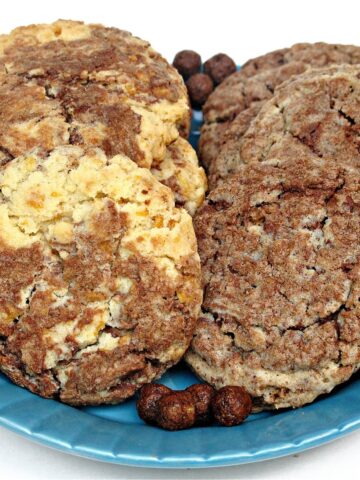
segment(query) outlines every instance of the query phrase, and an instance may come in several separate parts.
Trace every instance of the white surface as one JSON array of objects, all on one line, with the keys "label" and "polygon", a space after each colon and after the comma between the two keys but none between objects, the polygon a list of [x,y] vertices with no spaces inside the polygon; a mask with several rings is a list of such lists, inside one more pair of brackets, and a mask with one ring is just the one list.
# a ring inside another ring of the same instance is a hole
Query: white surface
[{"label": "white surface", "polygon": [[5,430],[0,427],[0,479],[5,480],[113,480],[117,479],[136,480],[231,480],[235,479],[248,480],[296,480],[300,479],[313,480],[346,480],[359,479],[358,459],[360,443],[360,432],[356,432],[335,442],[297,455],[259,463],[240,466],[199,470],[161,470],[124,467],[97,462],[64,454],[33,443]]},{"label": "white surface", "polygon": [[[197,49],[205,60],[210,56],[221,51],[228,53],[240,64],[251,57],[301,41],[311,42],[319,40],[336,43],[360,43],[360,3],[356,1],[329,1],[303,0],[299,2],[291,1],[229,1],[163,0],[90,1],[62,0],[57,2],[29,0],[25,1],[12,0],[2,3],[0,19],[0,32],[5,33],[18,25],[52,21],[58,18],[69,18],[102,23],[126,29],[150,41],[154,47],[171,60],[177,51],[186,48]],[[359,479],[358,457],[360,449],[360,432],[326,446],[296,456],[251,465],[202,471],[159,471],[129,468],[107,465],[65,455],[31,443],[5,430],[0,428],[0,478],[6,480],[33,480],[154,479],[287,479]]]}]

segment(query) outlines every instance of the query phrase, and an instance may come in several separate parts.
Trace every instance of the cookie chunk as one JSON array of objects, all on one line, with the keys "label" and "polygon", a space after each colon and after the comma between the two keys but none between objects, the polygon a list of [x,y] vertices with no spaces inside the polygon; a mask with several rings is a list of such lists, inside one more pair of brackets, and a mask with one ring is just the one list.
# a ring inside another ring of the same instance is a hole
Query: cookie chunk
[{"label": "cookie chunk", "polygon": [[267,160],[306,156],[332,158],[341,163],[360,166],[359,116],[360,96],[359,66],[344,65],[312,70],[285,83],[278,88],[273,98],[265,104],[247,129],[246,111],[238,115],[226,134],[226,141],[216,159],[209,168],[211,187],[232,173],[237,172],[242,163],[261,162]]},{"label": "cookie chunk", "polygon": [[0,369],[16,383],[40,395],[75,405],[119,402],[132,395],[142,384],[152,381],[180,359],[190,342],[201,302],[200,265],[191,217],[182,209],[175,208],[171,190],[157,181],[148,169],[142,168],[123,155],[109,156],[99,149],[85,149],[72,145],[56,148],[46,156],[40,150],[15,158],[0,169]]},{"label": "cookie chunk", "polygon": [[140,166],[148,168],[155,167],[160,169],[164,159],[169,162],[168,146],[178,139],[180,134],[187,138],[190,122],[190,109],[186,88],[182,79],[175,69],[145,42],[124,31],[99,25],[87,25],[80,22],[59,21],[49,25],[35,25],[16,29],[8,35],[0,37],[0,106],[2,113],[0,121],[0,162],[4,163],[35,148],[40,148],[46,153],[56,147],[68,144],[84,147],[99,147],[109,156],[124,154]]},{"label": "cookie chunk", "polygon": [[225,180],[213,190],[195,216],[195,225],[203,271],[204,299],[201,316],[186,360],[200,377],[217,388],[227,385],[243,386],[254,397],[254,410],[301,406],[330,391],[337,385],[347,380],[360,366],[360,171],[333,159],[311,155],[282,161],[274,159],[240,166],[238,172]]},{"label": "cookie chunk", "polygon": [[[290,48],[273,52],[249,61],[238,71],[225,80],[210,96],[203,109],[205,122],[202,133],[207,136],[207,142],[200,140],[200,157],[207,168],[217,157],[220,147],[227,140],[224,134],[236,116],[246,111],[247,127],[259,111],[264,102],[272,97],[276,87],[293,76],[303,73],[310,67],[323,67],[333,64],[356,64],[360,62],[360,47],[344,45],[334,45],[322,43],[313,44],[297,44]],[[214,147],[211,151],[206,143],[210,141]],[[227,129],[222,125],[227,123]],[[244,116],[240,122],[244,123]]]},{"label": "cookie chunk", "polygon": [[176,205],[184,207],[192,216],[198,207],[203,203],[207,186],[207,179],[203,168],[199,167],[198,160],[195,151],[185,139],[180,137],[168,147],[165,157],[161,164],[152,168],[151,171],[158,180],[165,185],[171,188],[175,195]]}]

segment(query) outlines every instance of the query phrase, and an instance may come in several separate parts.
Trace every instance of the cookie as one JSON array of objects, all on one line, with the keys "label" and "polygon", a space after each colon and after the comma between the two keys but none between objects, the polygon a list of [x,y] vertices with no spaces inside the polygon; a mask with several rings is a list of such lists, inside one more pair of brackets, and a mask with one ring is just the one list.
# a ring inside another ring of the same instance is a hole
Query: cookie
[{"label": "cookie", "polygon": [[241,385],[254,397],[254,410],[299,407],[330,391],[337,385],[347,380],[360,366],[360,172],[358,168],[347,167],[331,158],[309,156],[241,165],[238,172],[225,180],[209,194],[207,200],[194,217],[203,272],[204,298],[201,315],[186,360],[198,376],[217,388],[227,385]]},{"label": "cookie", "polygon": [[[203,163],[207,168],[216,158],[220,147],[226,140],[224,134],[236,116],[248,109],[247,116],[249,123],[256,115],[265,101],[272,97],[276,87],[294,75],[298,75],[306,71],[310,67],[323,67],[333,64],[356,64],[360,62],[360,47],[344,45],[334,45],[321,43],[313,44],[297,44],[290,48],[273,52],[249,61],[237,72],[231,76],[213,92],[204,106],[204,114],[205,124],[201,135],[206,135],[206,139],[200,142],[200,155]],[[206,143],[211,142],[214,146],[211,152]]]},{"label": "cookie", "polygon": [[251,122],[255,117],[265,102],[273,96],[276,87],[294,75],[298,75],[304,72],[307,67],[304,63],[297,62],[293,62],[284,66],[267,70],[251,77],[240,76],[241,70],[237,74],[235,79],[233,74],[229,79],[233,82],[225,82],[213,93],[204,107],[204,115],[205,123],[202,128],[199,144],[200,157],[205,167],[210,169],[212,164],[216,159],[222,146],[227,140],[227,133],[238,116],[242,115],[246,120],[244,127],[244,132],[248,128]]},{"label": "cookie", "polygon": [[[80,22],[59,21],[49,25],[35,25],[16,29],[8,35],[0,37],[0,106],[1,110],[0,161],[4,162],[23,154],[34,148],[40,148],[49,153],[53,148],[68,144],[84,147],[99,147],[110,157],[120,153],[125,155],[142,167],[161,169],[161,164],[164,159],[169,162],[167,147],[177,140],[180,134],[187,138],[190,122],[190,107],[184,82],[174,68],[145,42],[124,31],[99,25],[87,25]],[[202,182],[203,174],[198,170],[196,174],[196,183]],[[184,166],[189,163],[184,158]],[[197,194],[190,192],[190,197]]]},{"label": "cookie", "polygon": [[40,149],[14,159],[0,169],[0,369],[16,383],[44,397],[58,399],[72,405],[114,403],[127,399],[144,383],[150,382],[179,360],[189,345],[201,303],[200,264],[191,217],[182,209],[175,208],[172,191],[157,181],[148,169],[141,168],[124,155],[109,156],[99,149],[86,149],[70,145],[56,148],[45,156]]},{"label": "cookie", "polygon": [[236,118],[226,135],[227,141],[222,147],[218,156],[209,169],[210,175],[210,185],[214,186],[228,175],[237,171],[242,163],[259,162],[272,159],[284,159],[299,156],[310,155],[315,157],[334,158],[337,162],[360,166],[359,116],[360,100],[360,83],[359,79],[360,67],[344,65],[311,70],[307,73],[292,79],[278,87],[272,99],[265,103],[255,119],[251,123],[250,127],[246,128],[246,110]]}]

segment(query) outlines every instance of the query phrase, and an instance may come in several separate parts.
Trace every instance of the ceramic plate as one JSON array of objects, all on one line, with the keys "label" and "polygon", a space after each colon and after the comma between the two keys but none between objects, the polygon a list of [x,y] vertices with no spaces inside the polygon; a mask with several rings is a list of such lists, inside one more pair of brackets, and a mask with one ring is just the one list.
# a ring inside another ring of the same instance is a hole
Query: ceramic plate
[{"label": "ceramic plate", "polygon": [[[145,424],[137,417],[134,399],[117,406],[74,408],[52,400],[45,400],[13,384],[0,374],[0,424],[32,440],[68,453],[103,461],[133,466],[179,468],[225,466],[259,461],[292,454],[326,443],[360,427],[360,377],[356,376],[352,380],[329,395],[301,409],[251,415],[242,425],[230,428],[215,426],[172,432],[168,432]],[[182,389],[198,380],[183,364],[169,371],[161,381],[174,389]],[[194,112],[191,141],[196,144],[202,119],[200,112]]]}]

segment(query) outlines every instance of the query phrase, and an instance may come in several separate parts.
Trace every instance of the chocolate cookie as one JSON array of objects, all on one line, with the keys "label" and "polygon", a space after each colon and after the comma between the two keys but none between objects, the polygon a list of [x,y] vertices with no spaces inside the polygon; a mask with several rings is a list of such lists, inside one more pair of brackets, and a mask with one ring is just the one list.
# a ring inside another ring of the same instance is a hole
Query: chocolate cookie
[{"label": "chocolate cookie", "polygon": [[[49,25],[35,25],[16,29],[8,35],[0,36],[0,106],[1,112],[0,161],[4,163],[34,148],[40,148],[46,153],[56,147],[68,144],[86,147],[99,147],[110,157],[120,153],[126,155],[141,167],[161,169],[163,160],[169,163],[167,147],[177,140],[180,133],[186,137],[189,131],[190,111],[186,88],[181,78],[174,68],[145,42],[124,31],[99,25],[87,25],[80,22],[59,21]],[[192,170],[197,185],[203,181],[204,176],[200,169]],[[192,206],[194,193],[189,189],[189,201]],[[181,202],[187,208],[187,198]],[[184,158],[184,168],[189,163]]]},{"label": "chocolate cookie", "polygon": [[345,65],[311,70],[285,83],[278,88],[273,98],[266,103],[247,129],[246,110],[236,118],[226,135],[227,141],[222,147],[218,156],[209,169],[210,173],[210,184],[214,186],[228,175],[237,171],[242,163],[259,162],[267,160],[307,155],[334,158],[337,162],[360,166],[359,116],[360,100],[360,67]]},{"label": "chocolate cookie", "polygon": [[40,395],[75,405],[119,402],[132,395],[142,384],[152,381],[180,359],[189,345],[201,303],[200,264],[191,217],[182,209],[175,208],[171,190],[157,181],[148,169],[142,168],[123,155],[110,156],[98,149],[86,149],[71,145],[53,149],[49,155],[37,150],[8,162],[0,171],[0,369],[16,383]]},{"label": "chocolate cookie", "polygon": [[[248,125],[258,112],[265,101],[272,97],[277,86],[292,76],[301,74],[309,67],[323,67],[332,64],[355,64],[360,63],[360,47],[343,45],[333,45],[321,43],[313,44],[297,44],[290,48],[273,52],[249,61],[237,72],[224,81],[210,96],[203,108],[205,123],[200,141],[200,155],[204,165],[208,167],[216,159],[220,146],[227,140],[224,135],[237,115],[250,108],[246,115]],[[244,123],[244,119],[240,121]]]},{"label": "chocolate cookie", "polygon": [[314,400],[318,395],[329,392],[338,384],[345,381],[360,367],[360,171],[328,157],[314,155],[308,148],[308,154],[282,161],[276,159],[240,166],[237,173],[226,179],[210,193],[205,203],[195,215],[195,225],[203,271],[204,299],[201,316],[186,360],[199,376],[217,388],[227,385],[242,385],[254,398],[254,410],[290,407],[298,407]]},{"label": "chocolate cookie", "polygon": [[[199,143],[199,148],[201,159],[205,167],[210,169],[212,164],[216,159],[222,146],[226,141],[227,132],[240,114],[246,119],[244,126],[244,132],[246,130],[265,102],[273,96],[276,86],[281,84],[292,76],[303,73],[307,67],[305,64],[298,62],[293,62],[284,66],[264,71],[252,77],[240,76],[241,70],[237,73],[238,77],[234,78],[234,74],[229,78],[232,82],[225,81],[211,96],[203,108],[205,122],[201,130],[201,135]],[[229,83],[225,88],[222,86]]]}]

